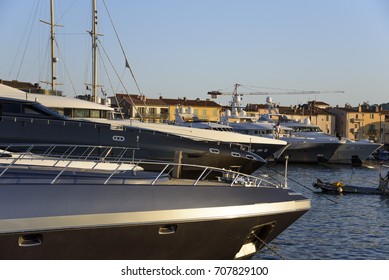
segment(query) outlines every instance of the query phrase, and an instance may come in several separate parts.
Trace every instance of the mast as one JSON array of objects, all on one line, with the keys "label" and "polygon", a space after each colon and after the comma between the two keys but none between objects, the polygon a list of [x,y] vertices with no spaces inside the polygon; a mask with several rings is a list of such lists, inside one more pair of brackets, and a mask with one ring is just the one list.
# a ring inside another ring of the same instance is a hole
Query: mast
[{"label": "mast", "polygon": [[47,22],[43,20],[39,20],[43,23],[50,25],[51,30],[50,33],[51,53],[51,82],[43,82],[51,85],[51,88],[52,92],[56,92],[56,86],[58,83],[56,82],[57,78],[56,73],[56,64],[58,61],[58,57],[55,56],[55,26],[62,27],[64,26],[55,24],[54,15],[54,0],[50,0],[50,22]]},{"label": "mast", "polygon": [[92,0],[93,7],[92,22],[92,30],[91,34],[92,38],[92,101],[97,103],[97,74],[97,9],[96,0]]},{"label": "mast", "polygon": [[52,91],[55,91],[56,89],[56,78],[57,80],[56,73],[56,63],[58,60],[55,56],[55,45],[54,47],[55,41],[55,33],[54,14],[54,0],[51,0],[50,5],[51,21],[50,26],[51,24],[51,87]]}]

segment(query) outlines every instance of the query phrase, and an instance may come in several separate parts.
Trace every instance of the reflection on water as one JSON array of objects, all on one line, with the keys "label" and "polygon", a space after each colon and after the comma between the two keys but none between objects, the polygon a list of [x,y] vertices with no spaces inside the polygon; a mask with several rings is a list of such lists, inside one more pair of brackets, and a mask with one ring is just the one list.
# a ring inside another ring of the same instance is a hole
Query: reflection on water
[{"label": "reflection on water", "polygon": [[[327,181],[339,181],[361,186],[377,187],[380,170],[380,165],[376,161],[360,167],[354,168],[350,166],[338,165],[321,165],[317,166],[299,165],[289,165],[288,170],[289,183],[290,188],[303,194],[311,199],[312,209],[308,212],[289,228],[269,244],[286,259],[304,260],[339,259],[365,260],[370,259],[389,259],[389,196],[373,195],[350,194],[336,195],[322,194],[320,190],[313,188],[312,183],[318,178]],[[254,257],[254,259],[280,259],[271,250],[265,249]],[[283,166],[269,166],[279,172],[283,172]],[[382,169],[382,174],[386,174],[389,169]]]}]

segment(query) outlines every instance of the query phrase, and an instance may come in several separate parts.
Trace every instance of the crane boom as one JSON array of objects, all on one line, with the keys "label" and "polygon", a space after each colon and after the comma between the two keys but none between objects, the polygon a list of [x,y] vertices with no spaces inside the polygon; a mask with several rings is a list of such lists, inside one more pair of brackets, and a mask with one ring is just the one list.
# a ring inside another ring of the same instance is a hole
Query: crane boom
[{"label": "crane boom", "polygon": [[262,91],[258,92],[254,92],[238,93],[237,90],[239,86],[242,86],[239,84],[235,84],[234,87],[234,91],[232,92],[210,91],[207,93],[213,98],[217,98],[217,96],[222,95],[241,95],[239,96],[248,95],[292,95],[307,94],[311,94],[315,95],[315,94],[336,93],[344,93],[344,91],[318,91],[308,90],[296,91],[292,90],[288,91],[281,92],[283,91],[266,92],[262,92]]}]

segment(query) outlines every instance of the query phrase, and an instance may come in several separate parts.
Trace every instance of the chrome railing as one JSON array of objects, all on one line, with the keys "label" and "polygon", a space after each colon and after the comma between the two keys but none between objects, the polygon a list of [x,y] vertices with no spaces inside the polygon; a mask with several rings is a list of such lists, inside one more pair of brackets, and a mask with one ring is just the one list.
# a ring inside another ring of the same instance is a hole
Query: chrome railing
[{"label": "chrome railing", "polygon": [[103,184],[108,184],[118,174],[123,174],[123,172],[138,172],[147,171],[154,176],[148,185],[158,185],[162,177],[166,178],[167,174],[172,179],[177,179],[172,176],[175,170],[186,170],[195,174],[194,178],[177,178],[188,184],[195,186],[200,185],[201,182],[208,181],[223,183],[233,186],[258,187],[282,187],[280,184],[272,182],[266,178],[241,173],[237,171],[220,168],[201,165],[166,162],[138,159],[135,156],[135,152],[138,148],[100,146],[78,145],[52,144],[0,144],[0,184],[2,178],[12,167],[23,166],[28,168],[35,167],[45,167],[45,170],[49,170],[58,172],[50,182],[52,184],[57,184],[65,171],[76,170],[80,172],[97,172],[98,168],[101,164],[107,164],[110,166],[104,165],[104,172],[105,178]]}]

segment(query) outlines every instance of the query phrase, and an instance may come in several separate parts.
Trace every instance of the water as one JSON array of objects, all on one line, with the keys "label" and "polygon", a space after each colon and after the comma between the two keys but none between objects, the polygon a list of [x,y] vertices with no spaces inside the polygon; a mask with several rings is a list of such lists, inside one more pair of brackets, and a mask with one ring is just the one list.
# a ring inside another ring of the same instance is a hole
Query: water
[{"label": "water", "polygon": [[[276,251],[286,259],[293,260],[334,260],[338,259],[351,260],[384,260],[389,259],[389,196],[353,194],[334,195],[324,194],[319,190],[314,188],[312,184],[318,177],[324,181],[340,181],[346,183],[350,183],[361,186],[378,186],[378,180],[381,166],[376,162],[372,162],[360,167],[354,168],[350,166],[336,165],[313,166],[303,165],[289,165],[288,172],[289,178],[296,182],[289,180],[289,187],[294,190],[303,194],[311,199],[312,208],[303,216],[274,240],[270,244]],[[274,252],[265,248],[254,257],[254,259],[281,259]],[[388,168],[383,168],[381,173],[386,175]],[[282,173],[282,166],[273,167]]]}]

